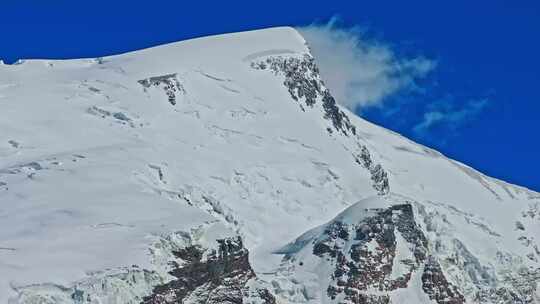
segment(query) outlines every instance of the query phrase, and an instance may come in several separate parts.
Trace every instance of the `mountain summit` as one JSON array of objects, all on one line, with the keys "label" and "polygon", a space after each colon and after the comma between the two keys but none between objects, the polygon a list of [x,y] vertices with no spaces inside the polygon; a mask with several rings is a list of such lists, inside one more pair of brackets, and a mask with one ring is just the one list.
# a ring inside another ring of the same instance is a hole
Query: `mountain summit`
[{"label": "mountain summit", "polygon": [[0,292],[0,303],[18,304],[101,303],[412,303],[540,303],[540,194],[486,176],[465,165],[360,118],[339,105],[325,86],[306,42],[293,28],[284,27],[195,39],[105,58],[56,61],[31,59],[16,65],[0,65]]}]

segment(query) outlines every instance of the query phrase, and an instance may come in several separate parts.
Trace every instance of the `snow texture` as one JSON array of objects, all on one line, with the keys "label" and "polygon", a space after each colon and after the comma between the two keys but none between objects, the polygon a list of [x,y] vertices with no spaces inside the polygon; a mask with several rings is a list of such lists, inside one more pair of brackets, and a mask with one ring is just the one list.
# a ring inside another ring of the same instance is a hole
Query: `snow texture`
[{"label": "snow texture", "polygon": [[[250,295],[244,295],[244,303],[257,303],[274,297],[278,303],[338,303],[327,294],[336,265],[313,253],[313,242],[324,237],[329,223],[356,224],[407,203],[414,214],[411,224],[425,237],[426,258],[414,270],[399,261],[414,260],[414,250],[405,232],[399,231],[388,250],[393,256],[391,279],[412,273],[405,287],[383,291],[369,290],[371,296],[397,303],[434,303],[454,287],[467,303],[540,303],[540,194],[486,176],[469,167],[360,118],[338,105],[323,83],[304,39],[293,29],[284,27],[195,39],[105,58],[68,60],[26,60],[16,65],[0,65],[0,303],[81,303],[91,297],[93,303],[139,303],[156,287],[174,279],[169,274],[174,249],[179,247],[185,234],[210,248],[218,238],[240,236],[249,252],[249,261],[256,277],[247,283]],[[375,239],[363,245],[369,251],[382,249]],[[292,263],[291,257],[302,257],[303,266]],[[341,254],[349,256],[348,246],[341,249]],[[432,281],[439,289],[425,287]]]}]

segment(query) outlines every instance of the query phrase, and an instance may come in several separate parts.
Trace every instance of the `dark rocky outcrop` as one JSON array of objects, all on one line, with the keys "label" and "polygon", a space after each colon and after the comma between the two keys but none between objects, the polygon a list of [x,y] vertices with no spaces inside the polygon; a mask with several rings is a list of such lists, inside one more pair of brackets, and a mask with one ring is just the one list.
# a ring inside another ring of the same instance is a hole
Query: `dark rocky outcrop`
[{"label": "dark rocky outcrop", "polygon": [[540,269],[530,269],[522,268],[516,273],[506,273],[504,282],[495,287],[482,289],[475,294],[473,300],[477,303],[511,304],[530,304],[537,303],[538,299],[535,295],[537,287],[537,284],[540,280]]},{"label": "dark rocky outcrop", "polygon": [[[324,118],[330,120],[335,130],[346,135],[351,134],[356,135],[356,128],[350,121],[348,116],[338,107],[334,98],[324,84],[319,74],[319,70],[312,56],[306,54],[302,57],[269,57],[264,61],[251,63],[253,68],[263,70],[268,69],[272,71],[276,74],[281,74],[285,76],[284,84],[287,88],[292,98],[297,102],[304,101],[305,106],[312,107],[316,104],[319,97],[322,102],[322,106],[324,110]],[[305,111],[304,105],[300,104],[301,109]]]},{"label": "dark rocky outcrop", "polygon": [[183,94],[187,93],[184,88],[177,78],[177,74],[169,74],[165,75],[152,77],[145,79],[137,81],[144,87],[145,91],[149,88],[154,87],[158,87],[162,88],[167,96],[168,100],[171,105],[176,105],[177,99],[176,93],[179,92]]},{"label": "dark rocky outcrop", "polygon": [[[330,285],[326,288],[327,296],[334,300],[343,299],[343,303],[356,304],[365,303],[386,304],[391,303],[390,292],[402,288],[408,288],[414,274],[421,275],[423,290],[430,298],[440,303],[464,304],[464,298],[457,288],[448,281],[436,259],[428,256],[428,241],[421,228],[416,223],[412,205],[408,203],[385,208],[365,210],[370,215],[353,224],[348,220],[337,220],[327,225],[321,238],[317,239],[313,244],[313,254],[333,265],[334,270],[331,276]],[[406,243],[398,247],[398,241]],[[401,264],[398,271],[395,266]]]},{"label": "dark rocky outcrop", "polygon": [[[256,277],[250,265],[248,257],[248,250],[243,246],[241,238],[237,237],[218,240],[219,245],[217,250],[209,250],[196,245],[189,246],[172,252],[181,262],[172,262],[173,269],[169,272],[175,279],[165,284],[156,286],[151,295],[145,297],[142,303],[147,304],[181,303],[188,298],[195,303],[222,303],[237,304],[241,303],[250,290],[247,286],[248,281]],[[274,297],[267,289],[258,289],[257,294],[262,303],[269,304],[275,303]]]},{"label": "dark rocky outcrop", "polygon": [[[302,110],[305,111],[304,105],[312,108],[320,98],[324,114],[324,118],[331,121],[333,128],[337,131],[347,136],[352,135],[356,135],[357,130],[345,112],[341,110],[336,101],[321,79],[318,68],[313,57],[307,54],[302,57],[268,57],[265,61],[252,62],[251,66],[256,69],[260,70],[264,70],[268,69],[277,75],[283,75],[285,78],[284,84],[293,99],[298,102],[304,101],[304,104],[299,103]],[[374,187],[380,195],[388,194],[389,190],[388,176],[386,172],[380,164],[374,164],[371,160],[369,152],[365,146],[361,146],[361,152],[357,155],[353,155],[357,162],[370,171]],[[328,132],[332,134],[333,130],[332,128],[327,128]]]},{"label": "dark rocky outcrop", "polygon": [[422,287],[425,293],[429,295],[430,299],[434,300],[440,304],[461,304],[465,303],[465,299],[455,286],[448,282],[437,260],[433,257],[429,257],[423,271],[422,278]]},{"label": "dark rocky outcrop", "polygon": [[375,164],[372,159],[369,151],[366,146],[359,145],[359,152],[353,155],[354,158],[357,164],[359,164],[370,172],[373,184],[373,188],[377,191],[379,195],[384,195],[389,193],[390,189],[388,175],[380,164]]}]

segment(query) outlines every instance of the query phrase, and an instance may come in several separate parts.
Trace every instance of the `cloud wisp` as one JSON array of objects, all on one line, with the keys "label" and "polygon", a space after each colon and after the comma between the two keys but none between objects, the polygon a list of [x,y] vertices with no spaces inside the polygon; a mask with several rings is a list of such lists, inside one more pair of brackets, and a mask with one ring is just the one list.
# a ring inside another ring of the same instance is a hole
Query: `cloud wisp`
[{"label": "cloud wisp", "polygon": [[386,44],[364,38],[362,32],[358,27],[348,28],[341,28],[337,26],[337,20],[334,18],[325,24],[312,24],[298,29],[307,41],[321,71],[322,78],[338,102],[353,111],[362,111],[363,107],[382,106],[388,97],[400,91],[415,88],[417,80],[426,77],[436,66],[435,62],[424,57],[408,58],[401,58]]},{"label": "cloud wisp", "polygon": [[464,124],[478,118],[488,105],[488,98],[458,98],[441,88],[436,78],[440,71],[435,71],[438,62],[421,56],[411,57],[402,56],[398,49],[383,42],[371,39],[358,27],[345,28],[340,26],[338,18],[333,18],[327,23],[317,23],[297,28],[306,40],[321,72],[321,77],[339,103],[362,116],[373,118],[384,126],[402,131],[421,141],[435,142],[444,145],[448,139],[457,135]]},{"label": "cloud wisp", "polygon": [[453,103],[447,102],[438,102],[430,104],[428,109],[424,114],[422,120],[413,127],[413,132],[418,136],[425,137],[432,128],[443,127],[454,134],[461,125],[477,117],[485,108],[488,104],[488,99],[480,99],[478,100],[470,100],[459,108],[457,108]]}]

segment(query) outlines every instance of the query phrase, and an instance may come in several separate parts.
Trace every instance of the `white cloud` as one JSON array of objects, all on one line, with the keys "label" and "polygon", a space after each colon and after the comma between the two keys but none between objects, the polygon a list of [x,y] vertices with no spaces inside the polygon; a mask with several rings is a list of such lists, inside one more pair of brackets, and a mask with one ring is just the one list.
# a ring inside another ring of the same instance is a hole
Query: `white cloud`
[{"label": "white cloud", "polygon": [[383,104],[385,99],[400,90],[414,88],[416,79],[425,77],[436,66],[435,62],[422,57],[412,58],[399,58],[389,46],[373,40],[364,39],[362,32],[357,28],[344,29],[336,27],[336,18],[325,24],[315,24],[298,28],[308,43],[320,69],[322,78],[338,102],[352,110],[359,110],[367,106],[379,106]]},{"label": "white cloud", "polygon": [[457,128],[464,123],[474,118],[488,105],[488,101],[484,98],[479,100],[471,100],[459,109],[455,109],[455,107],[448,103],[434,103],[431,110],[425,113],[424,113],[422,121],[417,124],[413,127],[413,131],[418,135],[423,136],[432,128],[438,126],[443,126],[452,131],[456,131]]}]

